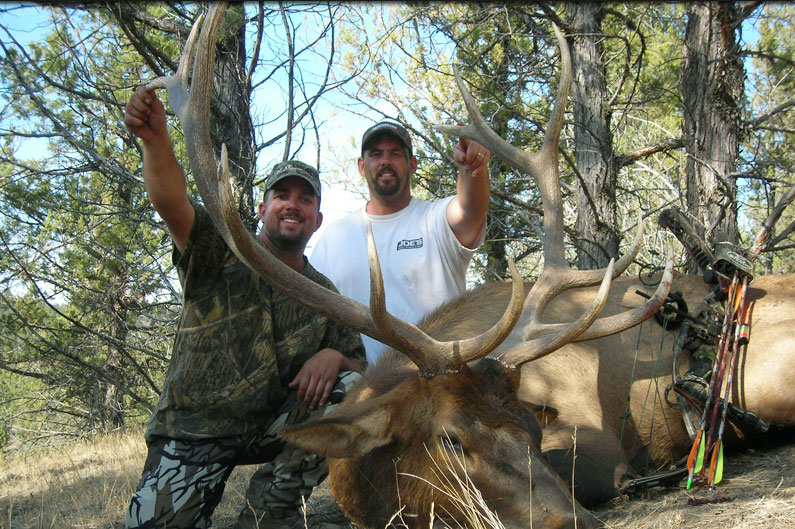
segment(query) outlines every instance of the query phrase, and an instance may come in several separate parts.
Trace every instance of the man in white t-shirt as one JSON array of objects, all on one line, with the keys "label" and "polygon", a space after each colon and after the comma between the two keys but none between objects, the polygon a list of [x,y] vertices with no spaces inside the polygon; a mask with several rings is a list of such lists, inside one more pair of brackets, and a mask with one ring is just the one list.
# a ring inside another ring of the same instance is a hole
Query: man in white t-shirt
[{"label": "man in white t-shirt", "polygon": [[[488,150],[476,142],[462,138],[456,146],[454,157],[459,170],[456,195],[432,202],[411,197],[410,181],[417,167],[409,134],[403,126],[393,122],[381,122],[368,129],[362,137],[362,156],[358,160],[359,173],[367,180],[370,197],[365,207],[330,225],[317,243],[310,257],[311,264],[330,279],[342,294],[369,306],[369,272],[366,241],[366,222],[371,222],[383,275],[387,310],[394,316],[410,323],[417,323],[422,317],[441,304],[456,297],[465,290],[465,272],[474,252],[484,241],[489,200]],[[368,363],[375,363],[385,350],[385,346],[379,342],[363,335]]]}]

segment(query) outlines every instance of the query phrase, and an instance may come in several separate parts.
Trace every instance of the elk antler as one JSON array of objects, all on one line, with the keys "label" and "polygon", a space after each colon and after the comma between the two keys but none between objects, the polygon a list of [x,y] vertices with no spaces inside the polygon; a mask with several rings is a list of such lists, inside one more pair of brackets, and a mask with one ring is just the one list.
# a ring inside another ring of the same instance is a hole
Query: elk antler
[{"label": "elk antler", "polygon": [[[416,364],[423,376],[458,370],[465,362],[485,356],[494,349],[508,336],[521,315],[524,294],[521,277],[512,262],[511,273],[513,281],[512,300],[499,322],[480,336],[459,341],[443,342],[436,341],[413,325],[393,317],[385,309],[382,281],[371,233],[368,229],[372,292],[371,310],[355,301],[320,286],[279,261],[247,230],[240,218],[231,192],[226,147],[222,145],[220,165],[215,162],[209,129],[210,99],[214,65],[216,35],[226,8],[226,2],[216,2],[211,7],[197,39],[201,18],[195,23],[182,54],[177,72],[172,76],[158,79],[147,85],[147,89],[167,88],[171,105],[183,125],[186,148],[195,180],[206,209],[224,240],[242,262],[294,300],[331,319],[380,341],[403,352]],[[189,90],[188,83],[188,64],[195,50],[193,77]]]},{"label": "elk antler", "polygon": [[[612,279],[621,274],[634,259],[642,239],[642,222],[638,222],[639,229],[629,253],[616,264],[613,260],[604,270],[577,271],[570,269],[565,259],[562,196],[559,180],[557,157],[566,103],[572,79],[570,55],[568,45],[560,30],[553,24],[561,55],[561,76],[557,96],[546,131],[543,145],[537,153],[529,153],[515,147],[498,136],[485,121],[456,68],[454,74],[472,122],[467,126],[439,125],[435,128],[441,132],[465,137],[483,144],[516,170],[532,175],[538,183],[544,209],[544,270],[525,300],[524,343],[500,354],[500,361],[506,365],[515,366],[544,356],[570,342],[591,339],[616,333],[639,323],[655,313],[666,298],[672,282],[673,257],[669,256],[665,272],[656,292],[645,304],[622,314],[596,320],[606,301]],[[548,304],[561,293],[572,288],[597,284],[601,278],[602,284],[592,304],[580,318],[570,324],[543,324],[540,318]]]}]

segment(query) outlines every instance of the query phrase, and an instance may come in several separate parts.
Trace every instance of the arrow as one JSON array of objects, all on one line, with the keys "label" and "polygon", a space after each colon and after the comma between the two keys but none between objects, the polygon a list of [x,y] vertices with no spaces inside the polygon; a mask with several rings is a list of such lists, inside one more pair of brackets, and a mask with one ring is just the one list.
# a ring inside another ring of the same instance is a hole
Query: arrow
[{"label": "arrow", "polygon": [[716,385],[716,381],[719,377],[719,366],[722,362],[730,337],[730,322],[733,316],[734,297],[738,282],[738,276],[736,272],[729,289],[725,315],[718,347],[717,357],[714,361],[706,398],[699,429],[687,460],[688,477],[687,490],[691,485],[694,474],[702,470],[708,440],[704,438],[704,432],[706,428],[710,410],[710,404],[719,392],[720,384]]},{"label": "arrow", "polygon": [[719,452],[717,458],[713,455],[708,478],[708,486],[711,487],[721,481],[723,473],[723,452],[722,439],[725,426],[730,391],[734,374],[739,357],[738,352],[741,343],[743,348],[743,354],[747,345],[751,319],[754,303],[752,302],[749,307],[746,304],[747,276],[744,280],[740,305],[742,308],[742,313],[740,319],[740,323],[737,327],[734,342],[732,358],[729,364],[729,369],[724,396],[721,419],[719,429],[717,443]]},{"label": "arrow", "polygon": [[[718,415],[721,409],[720,402],[720,395],[724,377],[727,367],[727,358],[729,355],[729,348],[734,341],[732,338],[732,331],[736,331],[738,326],[733,325],[736,319],[738,305],[737,300],[744,295],[742,286],[738,284],[738,274],[735,272],[732,284],[733,287],[726,305],[727,309],[726,315],[728,324],[724,326],[725,332],[721,349],[720,364],[717,377],[715,381],[714,392],[711,403],[712,409],[707,439],[706,454],[710,455],[710,467],[714,467],[714,463],[717,455],[716,438],[716,429],[718,422]],[[701,477],[703,477],[704,469],[702,469]],[[734,347],[736,350],[736,343]]]}]

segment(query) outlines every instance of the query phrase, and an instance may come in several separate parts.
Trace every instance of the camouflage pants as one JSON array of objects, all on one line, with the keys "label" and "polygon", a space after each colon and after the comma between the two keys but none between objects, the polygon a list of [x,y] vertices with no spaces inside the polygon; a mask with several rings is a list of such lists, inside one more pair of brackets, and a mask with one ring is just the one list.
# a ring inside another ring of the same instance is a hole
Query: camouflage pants
[{"label": "camouflage pants", "polygon": [[238,465],[264,463],[252,477],[246,496],[246,504],[242,510],[236,528],[260,527],[260,519],[285,519],[298,514],[303,498],[307,498],[328,473],[325,458],[299,449],[281,440],[276,433],[282,426],[296,424],[326,415],[336,409],[347,391],[360,376],[357,372],[340,372],[327,405],[312,411],[303,403],[297,401],[295,391],[288,396],[274,421],[252,436],[244,438],[221,438],[204,441],[185,441],[163,438],[150,440],[142,478],[127,510],[125,522],[127,528],[200,529],[210,527],[212,515],[222,496],[226,482],[232,471]]}]

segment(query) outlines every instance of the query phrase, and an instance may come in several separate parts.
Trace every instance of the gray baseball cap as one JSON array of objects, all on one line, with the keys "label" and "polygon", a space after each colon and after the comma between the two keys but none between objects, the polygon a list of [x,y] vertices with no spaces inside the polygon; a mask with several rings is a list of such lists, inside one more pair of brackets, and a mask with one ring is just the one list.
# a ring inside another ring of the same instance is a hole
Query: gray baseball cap
[{"label": "gray baseball cap", "polygon": [[320,197],[321,193],[321,185],[318,171],[313,167],[300,161],[294,160],[279,163],[275,165],[271,173],[266,180],[265,194],[279,181],[289,176],[296,176],[301,178],[308,182],[317,196]]},{"label": "gray baseball cap", "polygon": [[374,140],[384,134],[388,134],[396,138],[404,147],[407,150],[409,158],[413,155],[412,145],[410,136],[408,132],[403,126],[398,123],[389,121],[385,121],[375,124],[364,132],[362,139],[362,155],[363,157],[367,149]]}]

